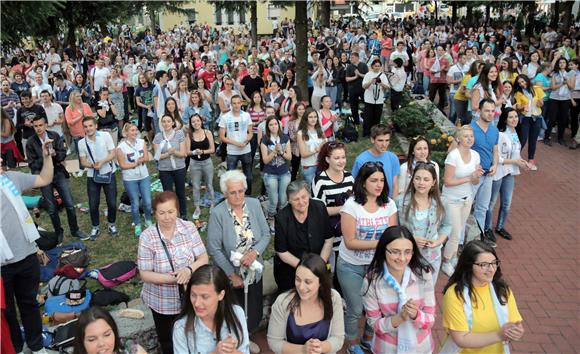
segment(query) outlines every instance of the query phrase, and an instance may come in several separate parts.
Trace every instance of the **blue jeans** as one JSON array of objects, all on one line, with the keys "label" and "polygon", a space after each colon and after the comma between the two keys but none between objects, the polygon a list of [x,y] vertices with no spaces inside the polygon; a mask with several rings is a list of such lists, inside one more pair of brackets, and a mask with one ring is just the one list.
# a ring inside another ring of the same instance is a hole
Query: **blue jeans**
[{"label": "blue jeans", "polygon": [[201,187],[202,177],[205,182],[207,190],[209,196],[209,200],[213,205],[215,201],[215,195],[214,191],[213,182],[214,167],[211,158],[201,161],[193,160],[192,158],[190,165],[192,184],[193,182],[193,196],[194,204],[196,207],[200,205],[201,195],[200,191]]},{"label": "blue jeans", "polygon": [[247,185],[246,195],[251,195],[252,189],[252,179],[253,181],[252,170],[253,156],[249,153],[239,155],[232,155],[228,154],[226,158],[227,170],[233,170],[237,168],[238,161],[241,161],[242,167],[243,172],[246,177]]},{"label": "blue jeans", "polygon": [[522,151],[528,141],[528,160],[534,160],[538,136],[539,136],[542,125],[542,116],[531,117],[527,117],[523,116],[521,120],[521,133],[520,142],[521,140]]},{"label": "blue jeans", "polygon": [[159,177],[164,191],[175,191],[178,198],[179,204],[180,218],[186,220],[187,218],[187,211],[185,190],[186,176],[186,171],[185,167],[177,170],[167,171],[159,171]]},{"label": "blue jeans", "polygon": [[57,190],[62,200],[66,210],[68,222],[71,234],[75,235],[79,229],[77,221],[76,212],[68,180],[63,173],[57,172],[54,176],[52,183],[41,188],[42,194],[48,205],[48,211],[55,233],[62,236],[65,233],[62,227],[58,209],[54,197],[53,188]]},{"label": "blue jeans", "polygon": [[301,172],[304,180],[310,187],[311,185],[316,173],[316,165],[312,165],[314,166],[301,166]]},{"label": "blue jeans", "polygon": [[92,177],[87,177],[87,191],[89,199],[89,209],[91,221],[93,227],[98,227],[100,223],[99,218],[100,190],[103,189],[107,206],[107,219],[109,223],[114,224],[116,220],[116,215],[117,207],[116,209],[117,191],[115,174],[113,174],[110,184],[105,184],[95,183]]},{"label": "blue jeans", "polygon": [[131,212],[134,225],[141,225],[140,213],[139,209],[141,204],[142,204],[146,220],[152,220],[151,203],[151,186],[150,177],[148,176],[140,180],[123,181],[124,187],[128,194],[131,201]]},{"label": "blue jeans", "polygon": [[290,172],[286,172],[286,173],[278,175],[274,174],[264,173],[263,179],[265,184],[269,202],[268,207],[268,213],[270,217],[276,214],[277,208],[281,209],[287,205],[287,199],[286,190],[291,180]]},{"label": "blue jeans", "polygon": [[[344,261],[339,255],[336,268],[337,276],[343,293],[343,297],[347,303],[346,313],[344,318],[346,339],[351,340],[357,339],[359,331],[358,328],[358,320],[363,311],[363,304],[361,292],[367,289],[362,289],[364,277],[368,269],[368,265],[354,265]],[[365,333],[371,337],[373,332],[365,320]]]},{"label": "blue jeans", "polygon": [[428,90],[430,82],[430,77],[427,75],[423,75],[422,82],[423,84],[424,94],[427,94],[429,92]]},{"label": "blue jeans", "polygon": [[80,159],[78,145],[79,141],[85,137],[81,136],[72,136],[72,138],[76,154],[79,162],[79,166],[80,170],[84,170],[84,167],[81,162]]},{"label": "blue jeans", "polygon": [[491,198],[492,190],[492,176],[482,176],[480,179],[480,183],[474,188],[475,194],[474,206],[474,210],[473,214],[477,222],[482,228],[486,225],[485,221]]},{"label": "blue jeans", "polygon": [[493,182],[492,185],[492,192],[488,211],[487,211],[485,227],[486,230],[491,229],[492,225],[493,210],[499,195],[500,197],[500,207],[496,226],[496,230],[502,229],[504,226],[508,216],[511,204],[515,183],[515,176],[508,174],[501,179]]}]

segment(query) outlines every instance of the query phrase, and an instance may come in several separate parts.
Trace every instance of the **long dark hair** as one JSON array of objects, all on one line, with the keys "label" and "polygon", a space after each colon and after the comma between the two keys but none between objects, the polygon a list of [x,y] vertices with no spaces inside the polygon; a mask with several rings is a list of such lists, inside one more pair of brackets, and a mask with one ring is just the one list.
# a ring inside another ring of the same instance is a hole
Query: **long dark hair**
[{"label": "long dark hair", "polygon": [[[513,107],[509,107],[504,109],[503,109],[498,122],[497,127],[500,132],[504,132],[507,128],[507,119],[510,112],[518,112]],[[518,120],[518,124],[519,126],[519,122]]]},{"label": "long dark hair", "polygon": [[431,154],[430,145],[429,147],[429,142],[426,138],[422,136],[418,136],[418,137],[412,139],[409,145],[409,147],[407,157],[407,170],[408,174],[412,174],[413,172],[413,163],[415,159],[414,154],[414,149],[417,144],[421,141],[424,141],[427,145],[429,151],[427,157],[427,161],[429,161],[429,158]]},{"label": "long dark hair", "polygon": [[[365,292],[367,292],[372,282],[377,279],[384,276],[384,265],[386,262],[386,249],[389,244],[397,239],[407,239],[413,244],[413,254],[408,265],[413,273],[422,279],[424,273],[429,273],[432,271],[432,267],[421,254],[419,248],[410,231],[404,226],[394,225],[396,226],[391,226],[384,230],[379,240],[372,260],[369,266],[367,273],[369,287],[368,286]],[[431,276],[431,274],[427,274],[426,276]]]},{"label": "long dark hair", "polygon": [[[319,255],[311,253],[305,253],[297,267],[303,266],[311,271],[319,280],[318,299],[322,302],[324,311],[324,320],[331,320],[333,316],[332,296],[331,292],[332,286],[331,278],[324,261]],[[288,291],[291,299],[288,305],[288,310],[291,311],[298,310],[299,314],[301,310],[300,307],[301,299],[295,288]]]},{"label": "long dark hair", "polygon": [[367,193],[365,187],[366,180],[375,172],[381,172],[385,178],[385,182],[383,190],[380,196],[376,199],[377,205],[382,206],[386,205],[389,201],[389,197],[388,197],[390,189],[389,188],[388,181],[381,162],[366,162],[359,170],[354,182],[353,191],[354,196],[355,200],[358,204],[363,205],[367,202]]},{"label": "long dark hair", "polygon": [[498,89],[501,84],[499,77],[499,69],[498,72],[498,76],[494,82],[489,82],[488,76],[489,72],[492,68],[496,68],[494,64],[488,63],[483,67],[480,73],[476,85],[478,82],[482,86],[484,93],[484,98],[490,98],[489,91],[488,92],[490,84],[491,84],[492,89],[497,96],[499,92]]},{"label": "long dark hair", "polygon": [[322,145],[317,158],[317,173],[325,171],[329,168],[329,164],[326,160],[327,156],[329,159],[332,153],[332,152],[338,149],[342,149],[346,153],[346,146],[344,143],[337,141],[333,141],[331,142],[327,142]]},{"label": "long dark hair", "polygon": [[[497,260],[499,259],[494,248],[479,240],[473,240],[464,246],[464,248],[459,258],[455,271],[449,279],[444,289],[443,294],[455,283],[455,292],[457,297],[464,301],[463,292],[464,287],[468,287],[469,295],[475,305],[477,302],[477,297],[472,283],[473,273],[473,267],[478,255],[482,253],[492,253]],[[492,281],[493,286],[499,301],[502,305],[506,305],[510,288],[504,280],[503,281],[501,267],[498,265]]]},{"label": "long dark hair", "polygon": [[[532,84],[531,81],[527,75],[521,74],[516,78],[515,83],[513,89],[513,93],[519,92],[523,94],[525,94],[524,90],[528,92],[533,96],[531,97],[535,97],[535,92]],[[527,88],[523,88],[520,84],[519,81],[520,79],[524,80],[526,83]]]},{"label": "long dark hair", "polygon": [[198,268],[192,275],[185,291],[183,307],[178,319],[186,318],[186,323],[184,328],[186,337],[190,333],[195,333],[195,321],[196,315],[192,304],[190,300],[192,286],[197,285],[213,285],[217,294],[224,290],[224,295],[223,300],[219,301],[214,320],[216,331],[216,340],[218,343],[221,339],[221,329],[224,321],[229,332],[234,334],[238,342],[241,343],[243,334],[242,326],[234,311],[235,298],[228,278],[222,269],[213,265],[206,264]]},{"label": "long dark hair", "polygon": [[[168,97],[165,102],[165,115],[170,115],[178,125],[183,125],[180,115],[177,100],[173,97]],[[167,105],[169,101],[173,101],[175,105],[175,111],[171,114],[167,109]]]},{"label": "long dark hair", "polygon": [[308,107],[305,112],[300,122],[297,130],[302,132],[302,137],[304,141],[308,141],[309,139],[308,128],[308,116],[312,113],[314,112],[317,116],[317,121],[315,127],[315,129],[317,133],[318,138],[322,139],[324,136],[320,122],[319,116],[317,111],[310,107]]},{"label": "long dark hair", "polygon": [[87,326],[92,323],[100,319],[104,320],[111,328],[115,337],[115,343],[114,352],[120,352],[121,348],[121,343],[117,326],[113,318],[109,312],[97,306],[94,306],[82,311],[78,319],[74,347],[74,354],[88,354],[84,345],[85,331]]},{"label": "long dark hair", "polygon": [[[437,218],[437,222],[441,222],[444,216],[445,210],[441,201],[436,171],[434,163],[417,163],[417,164],[413,172],[411,180],[403,198],[403,209],[406,219],[408,220],[410,211],[411,209],[416,210],[417,204],[414,198],[416,190],[413,181],[417,172],[421,170],[424,170],[429,172],[435,182],[428,194],[429,198],[435,200],[437,212],[436,211]],[[409,203],[405,205],[408,199]]]}]

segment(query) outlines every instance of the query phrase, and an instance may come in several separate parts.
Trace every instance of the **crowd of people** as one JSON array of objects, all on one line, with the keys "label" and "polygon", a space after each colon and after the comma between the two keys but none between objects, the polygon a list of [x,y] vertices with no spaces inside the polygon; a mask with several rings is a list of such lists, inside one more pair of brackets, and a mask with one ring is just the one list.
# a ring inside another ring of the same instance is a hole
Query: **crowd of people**
[{"label": "crowd of people", "polygon": [[[107,233],[119,238],[116,221],[118,201],[117,170],[130,200],[134,233],[139,242],[137,261],[143,283],[141,298],[152,312],[162,353],[208,352],[243,353],[260,351],[250,339],[263,321],[263,255],[274,238],[274,277],[279,291],[268,320],[268,345],[276,352],[326,353],[339,351],[345,344],[349,353],[433,352],[436,347],[430,328],[440,319],[449,334],[443,348],[465,348],[471,353],[507,352],[508,342],[521,340],[524,332],[513,291],[504,281],[496,248],[496,234],[509,241],[515,236],[505,229],[518,174],[537,170],[536,145],[540,139],[550,147],[554,126],[558,143],[575,149],[579,143],[580,77],[576,27],[559,33],[549,26],[538,36],[523,36],[510,24],[474,27],[445,23],[430,25],[419,19],[395,20],[387,18],[378,22],[332,22],[331,28],[308,28],[308,58],[296,58],[295,25],[286,19],[273,35],[261,37],[253,47],[247,29],[213,28],[207,25],[177,26],[166,32],[135,34],[128,30],[112,40],[87,35],[76,48],[13,49],[0,68],[2,119],[2,253],[2,278],[6,295],[6,315],[15,352],[21,352],[23,344],[16,308],[17,303],[28,347],[35,352],[41,350],[41,322],[35,297],[39,276],[34,242],[39,235],[20,196],[26,189],[41,188],[55,233],[62,242],[64,235],[56,203],[55,189],[65,206],[71,236],[86,241],[101,237],[99,204],[103,190],[107,206]],[[400,109],[404,90],[427,95],[458,128],[442,167],[430,158],[430,142],[424,137],[412,137],[404,165],[388,147],[393,131],[382,123],[386,101],[392,113]],[[116,326],[108,314],[98,308],[83,313],[75,353],[121,352]],[[78,160],[77,178],[85,178],[92,230],[80,231],[65,162],[72,153]],[[347,145],[334,137],[346,104],[368,145],[347,171]],[[308,93],[296,86],[296,60],[308,60]],[[434,289],[443,272],[447,278],[441,319],[436,312]],[[199,219],[204,205],[210,207],[206,244],[191,220]],[[481,240],[466,242],[464,229],[471,213],[481,231]],[[215,198],[214,172],[218,163],[228,170],[218,178],[223,200]],[[157,172],[164,192],[152,193],[150,170]],[[32,174],[12,171],[26,160]],[[193,191],[193,206],[185,195],[188,183]],[[366,315],[364,333],[359,333],[359,317]],[[494,224],[493,211],[499,199],[498,219]],[[209,205],[202,202],[204,185]]]}]

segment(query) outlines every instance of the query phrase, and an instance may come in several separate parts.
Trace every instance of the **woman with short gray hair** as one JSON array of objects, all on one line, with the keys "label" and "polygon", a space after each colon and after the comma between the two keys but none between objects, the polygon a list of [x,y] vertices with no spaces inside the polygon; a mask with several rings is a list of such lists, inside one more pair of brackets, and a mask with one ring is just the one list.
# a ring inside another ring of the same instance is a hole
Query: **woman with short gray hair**
[{"label": "woman with short gray hair", "polygon": [[279,293],[294,288],[296,269],[302,256],[307,253],[319,254],[327,263],[332,249],[333,236],[331,232],[328,213],[323,202],[310,198],[310,187],[304,180],[297,180],[290,183],[286,190],[289,204],[278,212],[275,219],[275,241],[274,246],[276,253],[274,259],[274,277],[277,284]]}]

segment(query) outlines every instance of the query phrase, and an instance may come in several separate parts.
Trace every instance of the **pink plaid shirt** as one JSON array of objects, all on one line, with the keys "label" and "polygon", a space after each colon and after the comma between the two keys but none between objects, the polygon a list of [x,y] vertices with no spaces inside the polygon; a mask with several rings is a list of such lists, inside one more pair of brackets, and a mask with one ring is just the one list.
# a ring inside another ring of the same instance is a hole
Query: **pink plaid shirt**
[{"label": "pink plaid shirt", "polygon": [[[196,228],[193,223],[177,219],[177,224],[175,234],[171,240],[163,239],[166,245],[176,271],[183,269],[192,263],[200,256],[207,252]],[[171,266],[164,249],[155,225],[153,225],[142,232],[139,242],[138,257],[138,266],[141,271],[151,271],[161,273],[168,273],[172,272]],[[157,313],[166,314],[178,314],[181,310],[181,302],[177,284],[158,284],[144,283],[141,294],[142,301]]]},{"label": "pink plaid shirt", "polygon": [[[386,283],[384,277],[373,281],[369,288],[368,280],[365,276],[361,292],[368,323],[373,329],[374,333],[372,348],[373,353],[397,353],[397,339],[398,329],[393,327],[391,320],[393,316],[397,314],[398,302],[398,296],[395,290]],[[420,306],[416,319],[412,320],[413,326],[416,330],[418,347],[416,349],[416,353],[432,353],[434,349],[434,344],[431,333],[435,318],[435,298],[432,277],[431,273],[424,273],[423,279],[419,278],[412,272],[408,285],[405,291],[407,299],[412,299]]]}]

